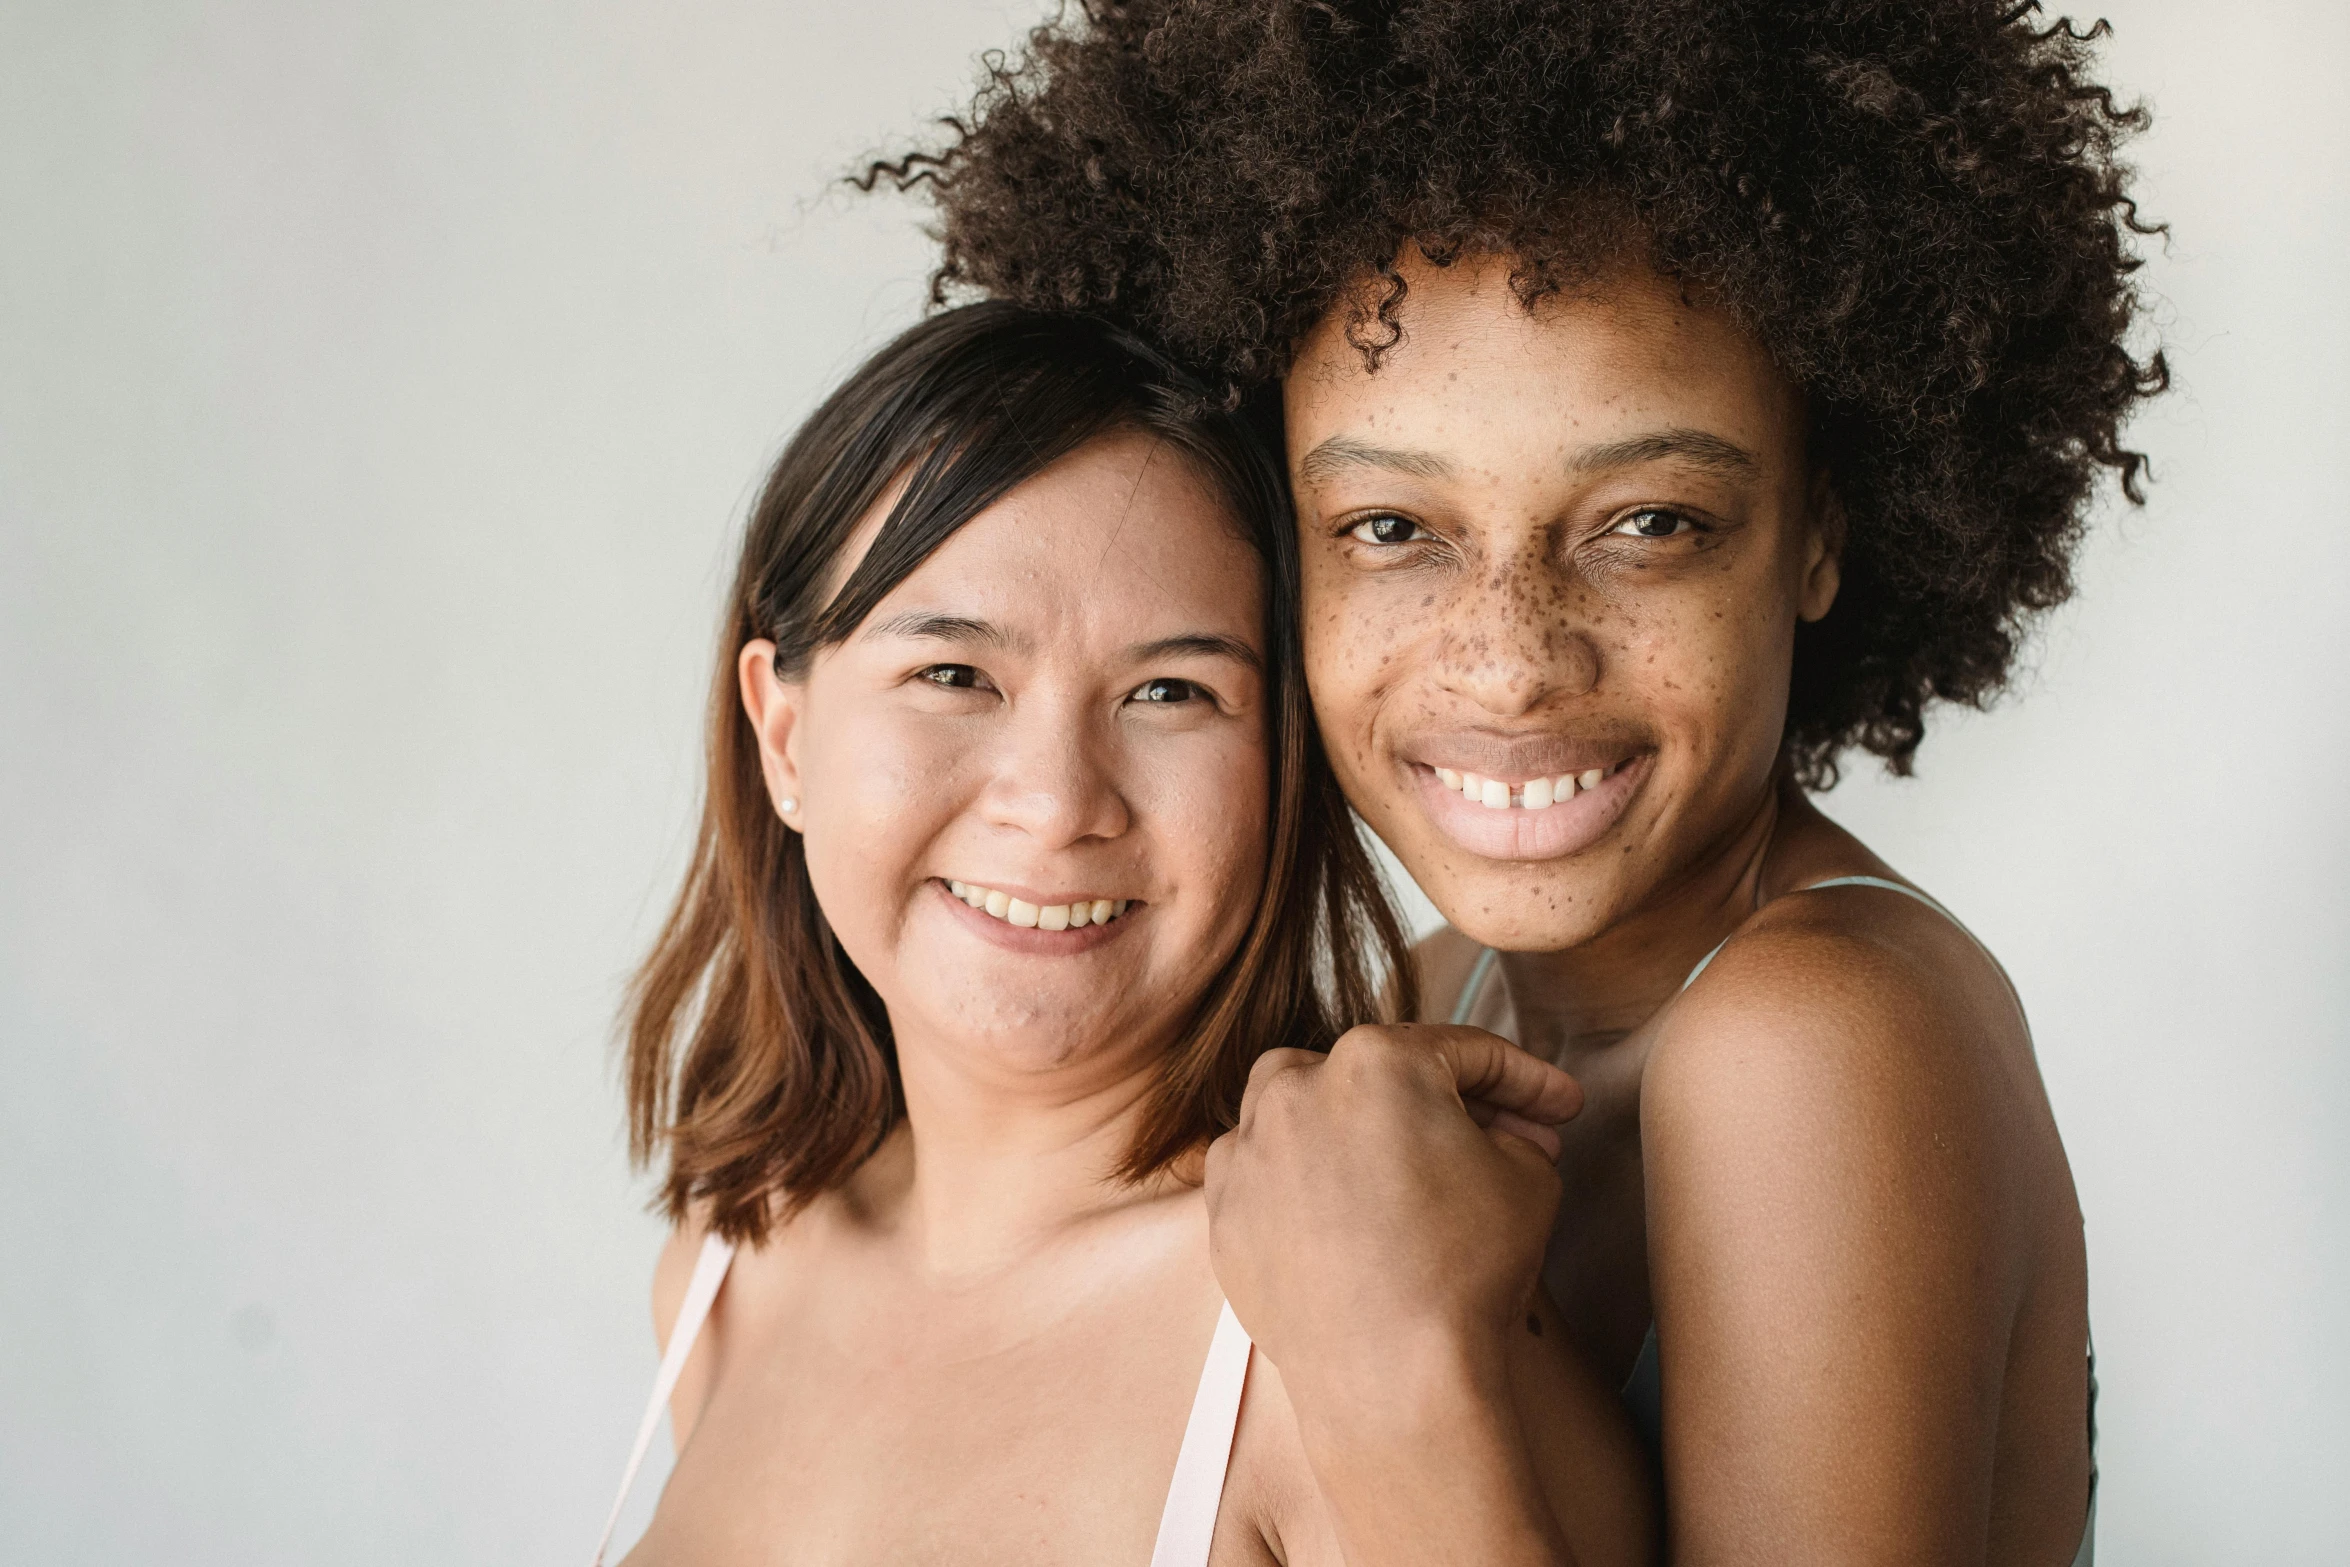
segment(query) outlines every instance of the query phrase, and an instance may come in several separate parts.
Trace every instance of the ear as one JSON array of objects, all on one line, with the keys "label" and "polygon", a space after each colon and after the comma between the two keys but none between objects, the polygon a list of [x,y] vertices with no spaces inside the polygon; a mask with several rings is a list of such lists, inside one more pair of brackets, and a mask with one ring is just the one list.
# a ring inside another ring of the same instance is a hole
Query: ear
[{"label": "ear", "polygon": [[1810,509],[1811,525],[1807,556],[1799,587],[1798,618],[1806,622],[1818,622],[1829,613],[1841,585],[1841,553],[1846,539],[1846,517],[1841,499],[1823,467],[1813,478]]},{"label": "ear", "polygon": [[799,831],[803,816],[801,781],[796,757],[797,723],[805,704],[805,683],[781,679],[775,668],[776,646],[770,639],[755,639],[744,644],[738,657],[738,679],[744,711],[757,738],[762,771],[773,806],[786,826]]}]

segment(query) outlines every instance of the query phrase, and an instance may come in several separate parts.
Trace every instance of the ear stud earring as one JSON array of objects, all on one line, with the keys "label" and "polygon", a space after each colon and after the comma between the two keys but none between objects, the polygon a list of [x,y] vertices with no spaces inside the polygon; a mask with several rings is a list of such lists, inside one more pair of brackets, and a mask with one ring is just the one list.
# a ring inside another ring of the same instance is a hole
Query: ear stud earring
[{"label": "ear stud earring", "polygon": [[777,802],[780,812],[787,815],[794,813],[798,810],[799,803],[796,797],[784,796]]}]

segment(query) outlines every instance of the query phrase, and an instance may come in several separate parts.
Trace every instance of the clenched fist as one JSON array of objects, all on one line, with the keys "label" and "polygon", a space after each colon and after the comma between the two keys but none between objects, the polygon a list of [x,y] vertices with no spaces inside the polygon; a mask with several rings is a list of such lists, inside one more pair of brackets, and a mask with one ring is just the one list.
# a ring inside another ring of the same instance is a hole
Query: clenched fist
[{"label": "clenched fist", "polygon": [[1237,1127],[1210,1146],[1205,1173],[1214,1267],[1235,1313],[1288,1383],[1359,1387],[1401,1358],[1499,1359],[1513,1330],[1522,1333],[1559,1197],[1556,1127],[1581,1109],[1581,1089],[1569,1075],[1483,1030],[1437,1025],[1360,1026],[1341,1037],[1326,1056],[1299,1050],[1269,1051],[1252,1070]]}]

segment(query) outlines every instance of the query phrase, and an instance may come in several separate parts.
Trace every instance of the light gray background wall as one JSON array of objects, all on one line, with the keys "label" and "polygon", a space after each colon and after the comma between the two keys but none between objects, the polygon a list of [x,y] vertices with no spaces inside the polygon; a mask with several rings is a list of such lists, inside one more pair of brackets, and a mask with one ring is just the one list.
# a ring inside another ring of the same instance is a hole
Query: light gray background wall
[{"label": "light gray background wall", "polygon": [[[0,5],[0,1390],[0,1560],[49,1563],[580,1562],[651,1373],[645,1272],[658,1238],[620,1152],[608,1019],[682,859],[696,787],[696,721],[720,573],[749,488],[781,434],[861,352],[917,313],[927,252],[908,207],[824,194],[827,177],[958,96],[978,49],[1010,41],[1029,6],[930,0],[833,5],[12,0]],[[2088,1216],[2104,1399],[2102,1546],[2110,1563],[2350,1560],[2350,1143],[2350,838],[2339,802],[2350,749],[2346,396],[2350,22],[2335,4],[2118,0],[2112,74],[2159,109],[2142,191],[2177,236],[2147,271],[2182,387],[2138,432],[2159,462],[2154,504],[2104,526],[2018,700],[1937,730],[1914,783],[1855,776],[1829,805],[1956,908],[2003,954],[2030,1004]]]}]

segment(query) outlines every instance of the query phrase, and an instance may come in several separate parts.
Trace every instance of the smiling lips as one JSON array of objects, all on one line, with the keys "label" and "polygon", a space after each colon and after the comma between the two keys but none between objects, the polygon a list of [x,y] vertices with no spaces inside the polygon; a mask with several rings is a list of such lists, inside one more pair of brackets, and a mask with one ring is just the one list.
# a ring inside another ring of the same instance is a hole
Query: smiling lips
[{"label": "smiling lips", "polygon": [[1039,905],[1020,900],[998,890],[951,879],[946,884],[952,894],[971,907],[1016,927],[1056,931],[1107,924],[1127,913],[1131,899],[1082,899],[1060,904]]},{"label": "smiling lips", "polygon": [[1626,747],[1604,762],[1592,754],[1599,746],[1583,745],[1580,753],[1527,759],[1538,765],[1585,764],[1572,769],[1513,780],[1418,760],[1408,761],[1426,822],[1451,843],[1479,858],[1520,862],[1550,860],[1585,851],[1610,833],[1650,772],[1654,753],[1642,747]]},{"label": "smiling lips", "polygon": [[1432,770],[1446,789],[1457,791],[1469,800],[1492,809],[1540,810],[1571,800],[1578,791],[1595,791],[1615,768],[1595,767],[1551,777],[1535,777],[1515,787],[1501,780],[1439,766]]}]

